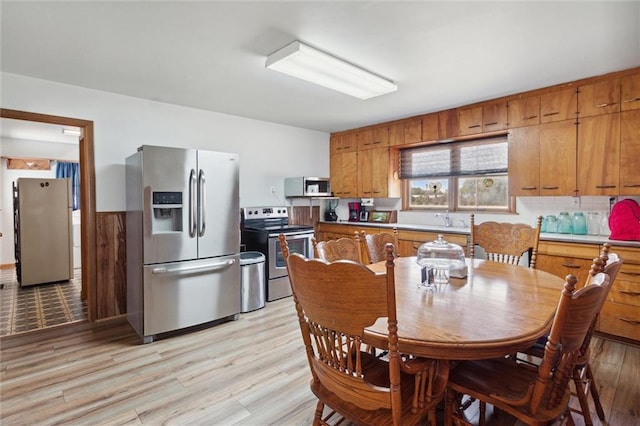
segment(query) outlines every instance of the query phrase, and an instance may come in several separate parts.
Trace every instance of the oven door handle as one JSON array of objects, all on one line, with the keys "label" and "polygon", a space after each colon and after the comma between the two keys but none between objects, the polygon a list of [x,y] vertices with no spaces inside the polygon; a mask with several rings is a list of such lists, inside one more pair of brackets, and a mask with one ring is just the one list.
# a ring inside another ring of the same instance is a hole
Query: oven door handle
[{"label": "oven door handle", "polygon": [[[313,236],[314,233],[313,230],[308,230],[304,231],[283,232],[282,232],[285,236],[286,237],[296,237],[301,236],[306,237]],[[269,237],[276,239],[279,237],[280,233],[276,234],[270,234]]]}]

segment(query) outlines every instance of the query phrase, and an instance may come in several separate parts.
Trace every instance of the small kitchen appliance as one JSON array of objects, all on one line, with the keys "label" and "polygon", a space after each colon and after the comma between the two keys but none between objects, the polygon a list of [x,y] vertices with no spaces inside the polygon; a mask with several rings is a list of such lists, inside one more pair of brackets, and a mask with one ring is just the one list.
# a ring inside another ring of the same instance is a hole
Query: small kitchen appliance
[{"label": "small kitchen appliance", "polygon": [[347,219],[351,222],[355,222],[360,221],[360,213],[362,210],[362,206],[360,202],[350,202],[349,204],[348,202],[349,214],[349,219]]},{"label": "small kitchen appliance", "polygon": [[324,214],[324,219],[325,221],[334,222],[338,220],[338,216],[335,210],[336,206],[337,208],[338,200],[328,200],[326,206],[326,210]]}]

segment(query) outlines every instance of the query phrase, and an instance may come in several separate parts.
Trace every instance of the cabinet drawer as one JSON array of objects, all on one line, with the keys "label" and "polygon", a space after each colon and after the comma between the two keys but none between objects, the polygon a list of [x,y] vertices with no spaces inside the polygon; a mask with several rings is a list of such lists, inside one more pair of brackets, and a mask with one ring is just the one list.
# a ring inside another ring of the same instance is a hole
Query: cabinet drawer
[{"label": "cabinet drawer", "polygon": [[[617,246],[613,240],[610,244],[611,244],[610,253],[616,253],[623,260],[622,271],[633,272],[638,272],[637,276],[640,275],[640,248],[626,247]],[[632,265],[636,265],[636,267],[630,266]]]},{"label": "cabinet drawer", "polygon": [[538,254],[536,262],[536,268],[543,271],[548,272],[564,279],[569,274],[574,275],[578,280],[578,285],[581,286],[586,282],[593,259],[562,256],[551,256],[543,254]]},{"label": "cabinet drawer", "polygon": [[640,309],[636,306],[627,305],[608,302],[603,307],[599,319],[598,331],[618,336],[636,340],[640,340]]},{"label": "cabinet drawer", "polygon": [[[405,231],[399,230],[399,241],[401,249],[400,254],[402,256],[415,256],[418,248],[422,244],[426,242],[431,242],[437,239],[438,233],[431,232],[411,231]],[[445,240],[450,243],[460,245],[464,251],[466,256],[467,250],[467,236],[463,234],[442,234]]]},{"label": "cabinet drawer", "polygon": [[620,273],[615,280],[608,296],[609,301],[636,307],[640,315],[640,283],[623,280],[622,281]]},{"label": "cabinet drawer", "polygon": [[538,251],[538,253],[543,254],[576,258],[581,258],[591,260],[594,258],[599,256],[600,252],[600,246],[598,245],[569,243],[558,242],[540,241]]}]

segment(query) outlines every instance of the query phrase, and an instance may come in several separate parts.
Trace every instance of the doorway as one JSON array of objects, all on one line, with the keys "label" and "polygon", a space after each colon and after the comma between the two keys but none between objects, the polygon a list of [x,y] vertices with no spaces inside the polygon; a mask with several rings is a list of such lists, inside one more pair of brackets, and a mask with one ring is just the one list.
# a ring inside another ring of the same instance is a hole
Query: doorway
[{"label": "doorway", "polygon": [[80,206],[81,218],[80,223],[81,255],[81,298],[86,301],[87,309],[87,318],[89,322],[94,322],[96,317],[96,284],[97,280],[96,261],[95,183],[94,145],[93,134],[93,122],[87,120],[6,109],[0,109],[0,117],[33,122],[55,124],[80,128],[79,146],[80,180]]}]

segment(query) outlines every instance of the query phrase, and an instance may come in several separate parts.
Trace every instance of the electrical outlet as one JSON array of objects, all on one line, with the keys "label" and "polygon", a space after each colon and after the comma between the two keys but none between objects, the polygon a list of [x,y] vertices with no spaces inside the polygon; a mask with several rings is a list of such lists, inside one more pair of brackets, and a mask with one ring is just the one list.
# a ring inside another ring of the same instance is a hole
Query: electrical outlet
[{"label": "electrical outlet", "polygon": [[271,186],[270,189],[272,195],[276,195],[276,188],[275,186]]}]

